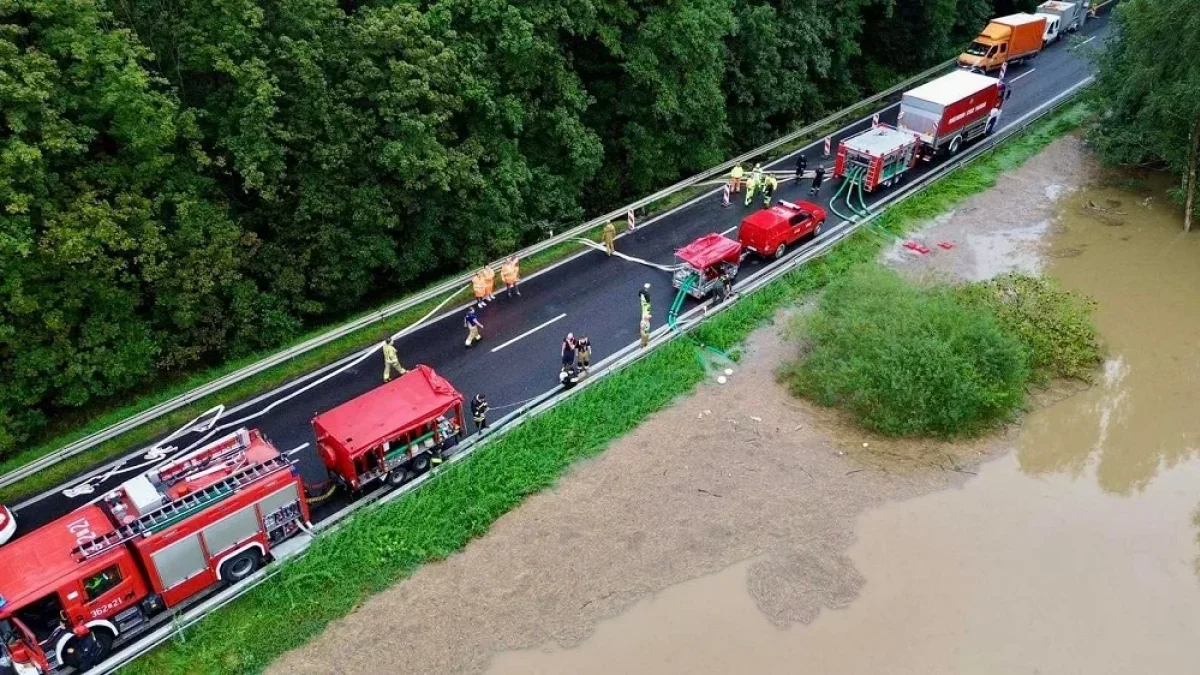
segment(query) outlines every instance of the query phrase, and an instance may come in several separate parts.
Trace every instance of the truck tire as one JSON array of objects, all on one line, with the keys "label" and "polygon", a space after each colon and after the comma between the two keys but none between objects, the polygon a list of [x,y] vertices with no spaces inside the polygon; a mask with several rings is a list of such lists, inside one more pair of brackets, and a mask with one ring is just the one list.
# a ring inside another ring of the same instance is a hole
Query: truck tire
[{"label": "truck tire", "polygon": [[962,136],[960,135],[954,137],[950,143],[948,147],[948,154],[952,156],[958,153],[961,147],[962,143]]},{"label": "truck tire", "polygon": [[235,584],[249,577],[261,566],[261,557],[257,549],[252,548],[243,551],[222,563],[220,570],[221,579],[230,584]]},{"label": "truck tire", "polygon": [[420,475],[428,471],[430,464],[430,456],[426,453],[422,453],[413,457],[409,464],[413,475]]},{"label": "truck tire", "polygon": [[398,467],[387,474],[385,479],[388,485],[395,487],[399,487],[408,481],[409,476],[407,471],[402,467]]},{"label": "truck tire", "polygon": [[98,627],[92,630],[99,650],[86,663],[82,661],[82,656],[78,648],[80,637],[72,638],[65,646],[63,650],[63,664],[70,666],[77,672],[87,672],[103,661],[110,652],[115,638],[111,632],[105,628]]},{"label": "truck tire", "polygon": [[786,252],[786,243],[781,243],[774,252],[773,257],[776,259],[781,259]]}]

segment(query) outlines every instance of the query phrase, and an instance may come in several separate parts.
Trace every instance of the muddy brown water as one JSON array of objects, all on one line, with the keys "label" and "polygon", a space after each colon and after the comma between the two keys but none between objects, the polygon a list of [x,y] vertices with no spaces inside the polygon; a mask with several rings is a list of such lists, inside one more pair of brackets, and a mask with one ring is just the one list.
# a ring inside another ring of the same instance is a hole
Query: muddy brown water
[{"label": "muddy brown water", "polygon": [[858,597],[842,610],[823,610],[812,624],[778,628],[761,612],[747,586],[751,560],[665,590],[602,624],[573,650],[553,646],[500,654],[490,663],[492,673],[718,673],[743,672],[900,673],[1200,673],[1200,588],[1196,515],[1200,485],[1200,236],[1181,234],[1179,212],[1164,202],[1161,183],[1146,192],[1091,187],[1064,197],[1048,243],[1047,273],[1098,300],[1097,320],[1110,356],[1096,385],[1031,414],[1017,437],[1016,451],[984,465],[964,487],[886,505],[860,516],[850,557],[867,582]]}]

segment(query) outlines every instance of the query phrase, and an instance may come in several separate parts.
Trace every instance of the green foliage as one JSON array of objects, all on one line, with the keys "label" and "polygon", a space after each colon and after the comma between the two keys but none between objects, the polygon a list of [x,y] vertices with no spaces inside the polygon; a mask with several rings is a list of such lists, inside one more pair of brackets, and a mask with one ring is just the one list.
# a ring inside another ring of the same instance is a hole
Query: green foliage
[{"label": "green foliage", "polygon": [[958,289],[960,297],[967,303],[987,310],[996,318],[1004,332],[1014,336],[1025,345],[1033,373],[1040,382],[1055,378],[1071,378],[1090,381],[1096,369],[1104,361],[1101,345],[1092,317],[1095,302],[1071,292],[1063,290],[1052,279],[1016,274],[1007,274],[988,281],[964,286]]},{"label": "green foliage", "polygon": [[373,303],[533,242],[544,232],[656,188],[847,103],[954,50],[990,13],[988,0],[797,2],[710,0],[491,0],[395,1],[273,0],[0,0],[0,290],[0,458],[12,455],[52,419],[86,419],[98,403],[106,409],[202,370],[274,347]]},{"label": "green foliage", "polygon": [[989,311],[961,302],[950,287],[942,285],[919,286],[882,267],[868,264],[830,285],[813,313],[798,320],[808,353],[783,372],[791,390],[825,405],[847,408],[867,429],[889,435],[931,435],[943,437],[977,432],[1005,420],[1023,401],[1025,383],[1029,376],[1028,357],[1020,341],[1005,333]]},{"label": "green foliage", "polygon": [[1200,132],[1200,70],[1196,63],[1196,54],[1200,53],[1200,0],[1184,0],[1166,3],[1149,0],[1124,0],[1113,10],[1110,35],[1105,49],[1098,56],[1098,74],[1093,93],[1098,114],[1089,131],[1089,139],[1104,158],[1113,163],[1162,167],[1180,176],[1186,176],[1194,140]]}]

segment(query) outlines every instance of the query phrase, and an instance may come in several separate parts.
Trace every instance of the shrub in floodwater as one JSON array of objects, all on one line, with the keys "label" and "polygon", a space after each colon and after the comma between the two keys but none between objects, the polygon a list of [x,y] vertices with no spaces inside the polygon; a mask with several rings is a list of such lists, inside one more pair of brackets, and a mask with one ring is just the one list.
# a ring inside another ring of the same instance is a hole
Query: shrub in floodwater
[{"label": "shrub in floodwater", "polygon": [[839,406],[851,412],[864,427],[884,434],[949,436],[976,433],[1005,420],[1023,403],[1025,385],[1030,376],[1029,355],[1021,341],[1003,329],[993,313],[982,303],[965,302],[958,291],[946,284],[924,285],[913,283],[878,265],[860,267],[829,286],[813,313],[799,318],[795,328],[807,347],[804,357],[785,367],[781,374],[793,392],[829,406]]},{"label": "shrub in floodwater", "polygon": [[959,295],[969,304],[985,308],[992,312],[1005,332],[1015,336],[1025,345],[1030,357],[1030,366],[1037,381],[1044,381],[1053,378],[1071,378],[1089,381],[1104,356],[1092,316],[1095,303],[1090,299],[1062,289],[1051,279],[1009,273],[986,282],[970,284],[959,288]]}]

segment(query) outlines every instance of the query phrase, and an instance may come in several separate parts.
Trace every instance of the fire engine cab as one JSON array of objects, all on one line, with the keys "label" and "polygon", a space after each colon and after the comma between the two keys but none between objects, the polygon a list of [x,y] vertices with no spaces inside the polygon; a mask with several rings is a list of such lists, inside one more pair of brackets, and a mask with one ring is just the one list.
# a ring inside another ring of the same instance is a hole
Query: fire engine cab
[{"label": "fire engine cab", "polygon": [[0,549],[0,665],[7,659],[13,672],[26,675],[52,672],[65,665],[82,671],[102,660],[116,640],[148,628],[150,617],[176,606],[219,583],[233,583],[249,577],[270,556],[272,547],[298,532],[309,517],[301,480],[293,465],[256,430],[243,429],[164,465],[132,478],[94,504],[80,508]]}]

